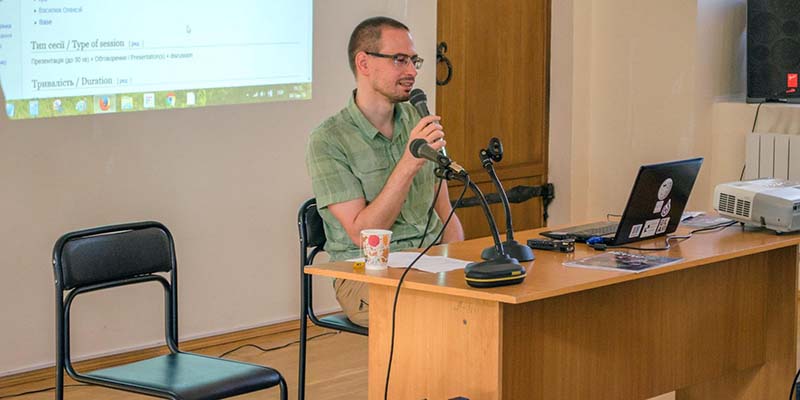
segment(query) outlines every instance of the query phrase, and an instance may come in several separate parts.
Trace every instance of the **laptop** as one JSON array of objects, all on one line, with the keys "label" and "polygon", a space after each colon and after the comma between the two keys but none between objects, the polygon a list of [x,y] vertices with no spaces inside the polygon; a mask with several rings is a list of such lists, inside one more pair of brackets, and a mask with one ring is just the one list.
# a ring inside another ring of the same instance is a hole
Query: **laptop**
[{"label": "laptop", "polygon": [[624,211],[619,222],[602,222],[575,226],[560,230],[543,232],[542,235],[554,239],[574,239],[582,243],[592,237],[600,237],[603,243],[610,245],[619,245],[669,234],[676,231],[704,158],[694,158],[685,160],[641,166]]}]

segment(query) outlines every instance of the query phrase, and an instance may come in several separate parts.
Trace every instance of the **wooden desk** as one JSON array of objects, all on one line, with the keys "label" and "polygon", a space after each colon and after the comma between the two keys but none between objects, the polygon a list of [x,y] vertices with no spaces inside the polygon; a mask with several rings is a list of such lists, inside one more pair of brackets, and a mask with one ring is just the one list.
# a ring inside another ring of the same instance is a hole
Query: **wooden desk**
[{"label": "wooden desk", "polygon": [[[777,235],[760,232],[743,232],[736,226],[720,232],[700,234],[661,253],[685,259],[680,263],[638,274],[564,267],[562,261],[597,254],[581,244],[573,255],[536,250],[536,261],[527,264],[528,278],[520,285],[489,289],[473,289],[464,282],[463,270],[434,274],[413,270],[407,276],[398,301],[395,349],[389,399],[447,399],[462,395],[470,399],[645,399],[676,390],[678,399],[778,399],[787,397],[795,369],[796,341],[797,247],[800,235]],[[351,263],[332,263],[306,267],[309,274],[363,281],[370,283],[369,400],[382,399],[390,345],[392,300],[402,269],[391,268],[387,271],[354,272]],[[477,261],[480,250],[492,244],[488,238],[435,247],[430,254]],[[663,238],[635,244],[639,246],[663,246]],[[524,242],[539,230],[517,233],[517,239]]]}]

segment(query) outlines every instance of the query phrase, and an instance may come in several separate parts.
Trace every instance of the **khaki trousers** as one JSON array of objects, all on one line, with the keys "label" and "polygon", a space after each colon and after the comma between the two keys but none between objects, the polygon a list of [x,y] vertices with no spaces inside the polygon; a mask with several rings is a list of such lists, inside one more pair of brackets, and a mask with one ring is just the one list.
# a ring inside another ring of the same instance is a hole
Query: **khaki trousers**
[{"label": "khaki trousers", "polygon": [[334,279],[333,284],[337,300],[348,318],[353,323],[363,327],[368,327],[369,309],[369,292],[367,283],[357,281],[338,279]]}]

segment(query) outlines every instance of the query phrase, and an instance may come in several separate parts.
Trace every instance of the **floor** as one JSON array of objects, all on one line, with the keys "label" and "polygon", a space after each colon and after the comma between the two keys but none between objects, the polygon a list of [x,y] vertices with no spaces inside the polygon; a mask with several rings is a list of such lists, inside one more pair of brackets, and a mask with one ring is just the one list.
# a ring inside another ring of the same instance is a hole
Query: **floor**
[{"label": "floor", "polygon": [[[309,337],[325,333],[331,334],[313,339],[308,344],[308,361],[306,383],[306,398],[316,400],[338,400],[367,399],[367,337],[350,334],[338,334],[314,326],[309,331]],[[254,348],[244,348],[226,356],[226,358],[266,365],[281,371],[289,387],[289,399],[297,399],[298,346],[294,344],[285,348],[267,352],[263,352]],[[89,400],[112,399],[128,400],[152,398],[94,386],[80,386],[65,388],[65,399],[76,399]],[[264,348],[278,347],[297,340],[298,331],[290,331],[243,342],[238,342],[207,348],[197,352],[204,354],[218,356],[243,344],[255,344]],[[24,392],[51,387],[54,383],[48,380],[0,390],[0,398],[5,400],[4,396]],[[279,399],[277,388],[275,389],[237,397],[237,399]],[[38,393],[11,398],[15,400],[52,400],[54,395],[53,391]]]},{"label": "floor", "polygon": [[[326,330],[313,326],[309,331],[309,337],[318,336],[308,343],[308,362],[306,383],[307,399],[314,400],[350,400],[367,398],[367,353],[368,343],[366,337]],[[225,356],[227,358],[270,366],[282,372],[289,387],[289,399],[296,399],[297,393],[298,349],[297,343],[287,347],[265,352],[249,347],[243,348]],[[282,346],[297,340],[298,331],[291,331],[262,337],[252,340],[211,347],[198,351],[204,354],[217,356],[244,344],[254,344],[267,349]],[[90,400],[111,399],[130,400],[152,398],[94,386],[66,387],[65,399],[81,399]],[[8,395],[52,387],[53,381],[42,381],[19,386],[0,389],[0,399],[5,400]],[[38,400],[53,399],[53,390],[14,397],[13,400]],[[278,389],[237,397],[237,399],[278,399]],[[675,400],[675,393],[668,393],[649,400]]]}]

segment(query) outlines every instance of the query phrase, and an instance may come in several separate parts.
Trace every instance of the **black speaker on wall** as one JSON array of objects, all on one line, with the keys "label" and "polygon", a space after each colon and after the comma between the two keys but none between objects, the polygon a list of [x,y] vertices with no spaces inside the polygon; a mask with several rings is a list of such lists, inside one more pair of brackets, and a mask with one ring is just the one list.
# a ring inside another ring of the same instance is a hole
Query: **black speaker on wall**
[{"label": "black speaker on wall", "polygon": [[800,94],[798,94],[798,74],[800,74],[800,0],[748,0],[747,5],[747,102],[774,101],[800,103]]}]

